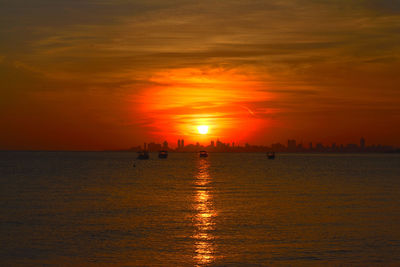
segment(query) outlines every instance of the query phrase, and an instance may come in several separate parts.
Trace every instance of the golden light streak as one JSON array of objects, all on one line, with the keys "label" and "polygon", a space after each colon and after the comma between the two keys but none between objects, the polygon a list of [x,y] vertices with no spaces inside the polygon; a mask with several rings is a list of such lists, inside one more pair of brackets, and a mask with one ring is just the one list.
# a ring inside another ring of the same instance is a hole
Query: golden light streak
[{"label": "golden light streak", "polygon": [[195,183],[196,189],[194,201],[194,208],[196,211],[193,221],[195,228],[195,232],[193,235],[195,251],[194,260],[197,266],[203,266],[212,263],[215,259],[215,244],[214,246],[215,236],[213,233],[215,229],[215,224],[214,220],[217,214],[213,207],[213,201],[211,193],[211,188],[209,185],[211,181],[211,178],[209,174],[209,163],[207,159],[199,159],[198,174],[197,172]]}]

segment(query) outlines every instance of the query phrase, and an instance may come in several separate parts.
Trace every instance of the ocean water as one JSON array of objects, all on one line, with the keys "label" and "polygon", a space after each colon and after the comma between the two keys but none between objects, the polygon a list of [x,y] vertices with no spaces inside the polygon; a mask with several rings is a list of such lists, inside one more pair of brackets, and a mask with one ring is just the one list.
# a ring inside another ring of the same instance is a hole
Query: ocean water
[{"label": "ocean water", "polygon": [[135,153],[103,152],[0,152],[0,226],[0,266],[323,266],[400,266],[400,154],[367,154],[361,155],[339,154],[278,154],[276,160],[269,160],[262,153],[210,153],[209,158],[200,158],[194,153],[170,153],[169,159],[158,159],[156,154],[151,154],[151,160],[137,161]]}]

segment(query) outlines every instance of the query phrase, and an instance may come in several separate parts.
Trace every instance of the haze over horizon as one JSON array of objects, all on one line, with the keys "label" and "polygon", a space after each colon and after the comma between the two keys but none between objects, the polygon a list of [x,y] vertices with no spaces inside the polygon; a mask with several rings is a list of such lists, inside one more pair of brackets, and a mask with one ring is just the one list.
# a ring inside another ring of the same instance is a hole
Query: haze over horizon
[{"label": "haze over horizon", "polygon": [[124,1],[0,0],[0,125],[0,150],[94,150],[128,148],[146,141],[175,143],[181,137],[188,143],[199,141],[203,145],[218,138],[224,142],[246,143],[266,145],[291,139],[327,143],[357,143],[361,136],[369,143],[400,146],[400,1],[378,0],[364,0],[356,1],[336,0],[318,1],[314,0],[228,1]]}]

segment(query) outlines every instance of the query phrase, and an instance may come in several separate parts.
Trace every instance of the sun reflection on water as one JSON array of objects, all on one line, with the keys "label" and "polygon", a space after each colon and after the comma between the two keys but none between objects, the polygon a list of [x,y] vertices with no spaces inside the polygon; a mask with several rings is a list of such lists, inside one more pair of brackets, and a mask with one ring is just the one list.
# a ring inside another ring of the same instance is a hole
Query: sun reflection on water
[{"label": "sun reflection on water", "polygon": [[194,199],[194,208],[196,212],[193,220],[195,231],[193,238],[195,242],[195,250],[194,259],[198,267],[199,266],[206,265],[212,263],[215,259],[215,234],[214,236],[215,224],[214,219],[217,215],[217,214],[213,206],[213,200],[211,192],[212,187],[210,186],[211,180],[209,173],[209,167],[210,165],[208,159],[201,158],[198,163],[198,171],[195,177],[195,187],[196,189]]}]

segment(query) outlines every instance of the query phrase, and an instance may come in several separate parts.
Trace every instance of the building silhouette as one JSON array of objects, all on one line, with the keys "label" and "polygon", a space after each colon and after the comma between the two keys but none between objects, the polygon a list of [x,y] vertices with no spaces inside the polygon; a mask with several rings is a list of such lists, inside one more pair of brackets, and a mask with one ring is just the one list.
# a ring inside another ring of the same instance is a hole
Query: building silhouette
[{"label": "building silhouette", "polygon": [[152,142],[148,144],[148,151],[153,152],[160,151],[162,147],[161,144],[157,144],[157,143]]},{"label": "building silhouette", "polygon": [[362,137],[360,140],[360,146],[361,150],[364,150],[365,148],[365,139]]},{"label": "building silhouette", "polygon": [[165,141],[163,143],[163,148],[164,150],[168,150],[168,143],[169,142]]},{"label": "building silhouette", "polygon": [[287,147],[289,151],[296,151],[296,140],[288,140],[288,144]]}]

